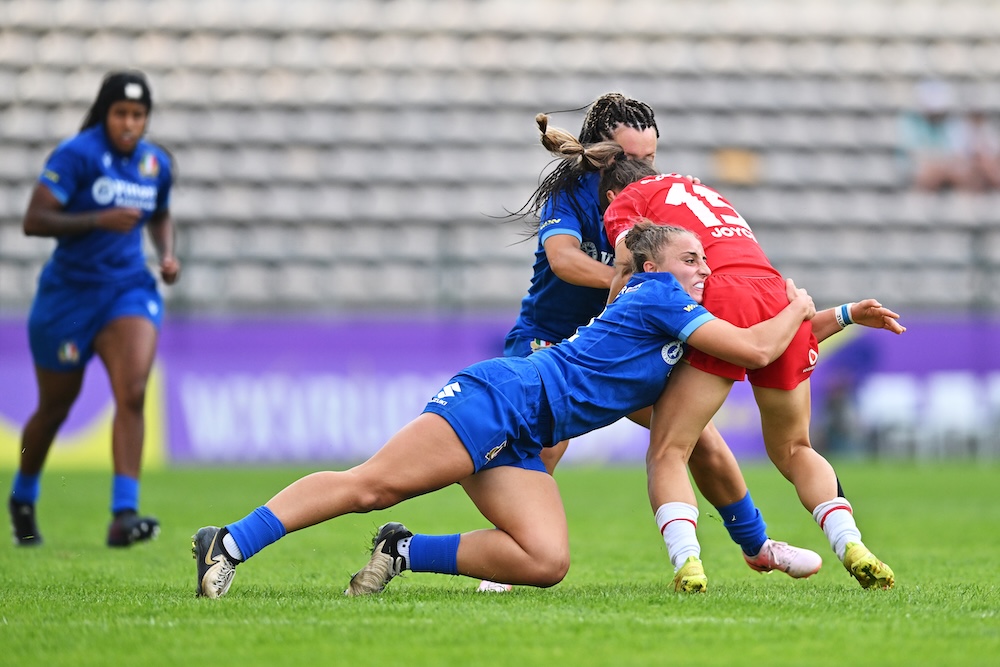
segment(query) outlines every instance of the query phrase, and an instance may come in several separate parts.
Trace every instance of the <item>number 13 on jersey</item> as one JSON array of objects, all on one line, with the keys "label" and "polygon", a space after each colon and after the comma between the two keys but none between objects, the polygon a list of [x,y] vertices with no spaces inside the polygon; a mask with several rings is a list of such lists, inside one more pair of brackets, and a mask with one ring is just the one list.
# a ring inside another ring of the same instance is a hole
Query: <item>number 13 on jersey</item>
[{"label": "number 13 on jersey", "polygon": [[[736,210],[715,191],[701,184],[677,182],[670,186],[664,203],[673,206],[685,206],[706,228],[718,228],[711,231],[713,236],[722,237],[742,236],[755,240],[748,224]],[[741,229],[732,229],[733,225]]]}]

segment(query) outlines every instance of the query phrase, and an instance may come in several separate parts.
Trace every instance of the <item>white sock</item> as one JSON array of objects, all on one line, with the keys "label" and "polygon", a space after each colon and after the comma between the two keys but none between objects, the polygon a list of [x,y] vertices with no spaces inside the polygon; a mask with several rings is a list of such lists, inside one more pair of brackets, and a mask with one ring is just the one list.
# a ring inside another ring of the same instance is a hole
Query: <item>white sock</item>
[{"label": "white sock", "polygon": [[814,519],[824,532],[832,548],[842,562],[846,552],[846,545],[850,542],[861,542],[861,535],[853,516],[853,511],[849,502],[844,497],[838,497],[820,504],[813,511]]},{"label": "white sock", "polygon": [[407,537],[399,540],[396,545],[396,550],[403,559],[404,563],[404,569],[409,569],[409,548],[412,537]]},{"label": "white sock", "polygon": [[697,520],[700,512],[696,506],[680,502],[672,502],[661,505],[655,513],[655,519],[667,548],[670,559],[675,571],[681,567],[688,557],[693,556],[700,558],[700,547],[696,535]]},{"label": "white sock", "polygon": [[223,538],[223,547],[228,554],[233,558],[239,561],[243,561],[244,559],[241,551],[232,534],[227,531]]}]

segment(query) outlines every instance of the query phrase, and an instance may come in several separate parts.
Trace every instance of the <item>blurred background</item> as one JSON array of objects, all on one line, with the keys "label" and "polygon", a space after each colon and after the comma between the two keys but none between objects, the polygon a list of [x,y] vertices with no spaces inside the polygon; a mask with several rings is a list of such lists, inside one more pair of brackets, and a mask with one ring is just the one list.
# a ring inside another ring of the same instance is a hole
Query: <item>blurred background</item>
[{"label": "blurred background", "polygon": [[[173,151],[179,171],[172,199],[183,278],[164,292],[167,305],[150,419],[151,459],[173,462],[355,459],[366,455],[421,408],[455,370],[498,353],[530,280],[535,243],[523,222],[502,219],[529,199],[550,159],[539,144],[534,114],[559,111],[551,122],[578,132],[584,107],[603,92],[620,91],[653,106],[661,133],[657,167],[696,176],[722,192],[748,220],[775,266],[811,292],[820,308],[873,296],[904,314],[905,336],[850,329],[830,340],[814,380],[816,446],[846,456],[1000,456],[1000,103],[1000,3],[984,0],[811,0],[805,1],[511,0],[6,0],[0,8],[0,461],[14,461],[21,424],[35,406],[24,322],[38,275],[55,242],[22,235],[21,218],[45,157],[60,140],[75,133],[107,70],[137,67],[148,74],[155,102],[148,137]],[[59,443],[67,460],[106,460],[107,389],[102,371],[89,371],[86,391]],[[570,448],[577,461],[641,461],[646,433],[622,424]],[[762,455],[755,407],[740,386],[719,416],[719,423],[741,458]]]}]

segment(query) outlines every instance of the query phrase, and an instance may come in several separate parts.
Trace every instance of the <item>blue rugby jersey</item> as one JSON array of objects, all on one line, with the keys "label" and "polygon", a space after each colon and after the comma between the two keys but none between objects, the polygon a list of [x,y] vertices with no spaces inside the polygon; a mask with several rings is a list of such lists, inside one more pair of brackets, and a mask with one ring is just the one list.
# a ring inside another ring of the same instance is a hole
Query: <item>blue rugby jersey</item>
[{"label": "blue rugby jersey", "polygon": [[86,129],[61,143],[48,158],[39,181],[49,189],[68,213],[80,213],[120,207],[141,209],[142,216],[138,224],[127,234],[97,229],[85,233],[57,237],[57,244],[46,270],[68,280],[92,283],[111,283],[147,270],[142,245],[142,229],[153,213],[168,209],[173,167],[166,151],[151,143],[141,140],[131,155],[116,152],[106,137],[103,124]]},{"label": "blue rugby jersey", "polygon": [[558,342],[572,335],[576,329],[601,312],[607,301],[608,290],[573,285],[562,280],[551,269],[544,248],[544,242],[555,234],[569,234],[579,240],[582,251],[594,259],[608,265],[613,265],[614,250],[606,238],[598,201],[599,173],[589,173],[580,178],[577,187],[546,202],[541,209],[538,239],[532,280],[527,295],[522,299],[520,313],[509,335]]},{"label": "blue rugby jersey", "polygon": [[673,367],[681,359],[686,341],[691,333],[714,316],[693,300],[670,273],[641,273],[633,276],[617,298],[597,317],[564,342],[525,358],[537,368],[553,415],[553,442],[572,438],[612,423],[636,410],[652,405],[660,394]]}]

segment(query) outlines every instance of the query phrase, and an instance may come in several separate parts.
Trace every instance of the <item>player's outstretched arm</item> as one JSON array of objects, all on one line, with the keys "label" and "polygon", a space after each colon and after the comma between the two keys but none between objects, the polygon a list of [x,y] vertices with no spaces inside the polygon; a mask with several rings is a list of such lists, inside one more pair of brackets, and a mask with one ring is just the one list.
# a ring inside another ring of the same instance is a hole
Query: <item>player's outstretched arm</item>
[{"label": "player's outstretched arm", "polygon": [[[907,329],[898,323],[899,315],[893,311],[885,307],[875,299],[866,299],[861,301],[820,311],[812,321],[814,334],[819,342],[842,330],[846,325],[851,323],[878,329],[884,329],[896,334],[902,334]],[[846,317],[843,309],[846,307]],[[839,311],[840,320],[837,316]]]}]

